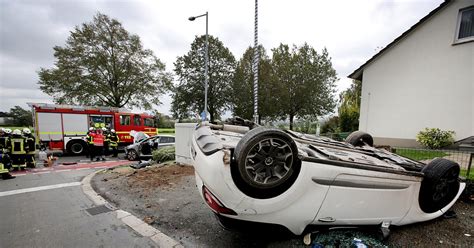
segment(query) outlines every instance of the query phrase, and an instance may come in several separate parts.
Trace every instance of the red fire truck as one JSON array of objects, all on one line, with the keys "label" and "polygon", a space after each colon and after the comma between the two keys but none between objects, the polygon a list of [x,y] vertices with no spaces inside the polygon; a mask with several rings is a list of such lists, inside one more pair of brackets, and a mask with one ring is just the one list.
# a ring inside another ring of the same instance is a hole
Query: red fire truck
[{"label": "red fire truck", "polygon": [[51,150],[59,150],[71,154],[81,154],[85,152],[87,146],[85,139],[89,127],[94,127],[98,124],[109,129],[115,129],[119,137],[120,141],[119,146],[123,146],[133,143],[133,137],[129,134],[132,130],[145,133],[151,136],[158,134],[154,122],[154,117],[145,113],[133,113],[128,110],[120,108],[85,106],[62,105],[39,103],[28,103],[32,110],[36,138],[43,144]]}]

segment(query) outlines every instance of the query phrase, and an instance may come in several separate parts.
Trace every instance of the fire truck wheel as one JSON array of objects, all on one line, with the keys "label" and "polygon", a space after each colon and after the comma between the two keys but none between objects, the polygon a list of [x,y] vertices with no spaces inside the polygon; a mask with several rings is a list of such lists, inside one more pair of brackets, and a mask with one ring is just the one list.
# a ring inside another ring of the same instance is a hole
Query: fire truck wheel
[{"label": "fire truck wheel", "polygon": [[84,141],[80,140],[73,140],[67,143],[67,151],[69,154],[78,155],[85,153],[86,149],[86,144]]}]

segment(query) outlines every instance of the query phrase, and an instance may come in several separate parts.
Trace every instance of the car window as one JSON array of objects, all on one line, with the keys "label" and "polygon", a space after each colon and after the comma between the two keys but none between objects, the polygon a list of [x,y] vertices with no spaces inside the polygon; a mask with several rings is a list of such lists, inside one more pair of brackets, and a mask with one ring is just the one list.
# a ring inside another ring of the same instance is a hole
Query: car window
[{"label": "car window", "polygon": [[144,126],[150,127],[154,127],[154,120],[151,118],[144,118]]},{"label": "car window", "polygon": [[134,125],[136,126],[140,126],[141,124],[141,117],[139,115],[135,115],[133,119],[134,121]]},{"label": "car window", "polygon": [[130,125],[130,116],[128,115],[120,115],[120,124],[123,125]]},{"label": "car window", "polygon": [[172,143],[174,142],[174,138],[172,137],[161,137],[160,142],[161,143]]}]

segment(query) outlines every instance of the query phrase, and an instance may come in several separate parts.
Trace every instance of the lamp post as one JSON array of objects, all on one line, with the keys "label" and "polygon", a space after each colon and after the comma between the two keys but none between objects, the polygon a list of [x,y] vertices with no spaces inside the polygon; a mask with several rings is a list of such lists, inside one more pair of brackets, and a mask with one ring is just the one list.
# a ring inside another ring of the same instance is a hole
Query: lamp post
[{"label": "lamp post", "polygon": [[253,92],[254,90],[254,123],[258,124],[259,117],[258,114],[258,66],[259,62],[258,41],[258,0],[255,0],[255,12],[254,33],[254,58],[253,65],[254,81],[253,88],[254,86]]},{"label": "lamp post", "polygon": [[207,119],[207,103],[208,83],[208,37],[208,12],[207,12],[204,14],[196,16],[192,16],[188,18],[189,21],[193,21],[197,19],[198,18],[205,16],[206,18],[206,33],[205,40],[206,38],[205,47],[205,93],[204,114],[204,121],[208,120]]}]

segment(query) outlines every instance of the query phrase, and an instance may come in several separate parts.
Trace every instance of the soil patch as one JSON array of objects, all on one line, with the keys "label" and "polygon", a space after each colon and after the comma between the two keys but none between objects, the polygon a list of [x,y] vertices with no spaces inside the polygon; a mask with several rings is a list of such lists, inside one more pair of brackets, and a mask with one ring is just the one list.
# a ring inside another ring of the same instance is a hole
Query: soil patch
[{"label": "soil patch", "polygon": [[[127,167],[120,167],[97,174],[92,181],[92,186],[103,196],[118,207],[134,214],[161,231],[182,243],[186,247],[304,247],[302,236],[269,234],[264,232],[264,230],[251,233],[241,233],[233,231],[227,231],[220,226],[212,213],[202,200],[196,188],[193,167],[173,164],[161,164],[137,170]],[[474,227],[474,204],[459,201],[452,209],[457,213],[457,218],[448,219],[442,218],[422,223],[399,227],[391,227],[391,235],[388,240],[383,243],[390,247],[435,247],[443,245],[458,247],[474,247]],[[317,235],[337,235],[336,233],[322,232],[315,236],[318,241],[324,240],[325,237],[317,237]],[[369,236],[378,230],[365,230]]]}]

